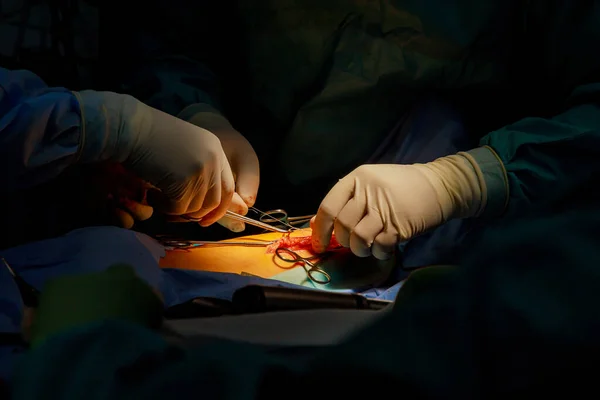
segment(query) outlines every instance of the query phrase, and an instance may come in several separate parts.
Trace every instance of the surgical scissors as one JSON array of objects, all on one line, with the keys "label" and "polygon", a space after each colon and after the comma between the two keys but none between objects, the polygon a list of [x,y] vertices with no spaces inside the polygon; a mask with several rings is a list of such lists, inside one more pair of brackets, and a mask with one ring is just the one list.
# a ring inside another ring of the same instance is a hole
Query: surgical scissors
[{"label": "surgical scissors", "polygon": [[[290,229],[285,229],[276,227],[267,223],[263,221],[257,220],[235,213],[231,211],[227,211],[226,216],[232,219],[240,221],[250,225],[254,226],[270,231],[281,233],[289,233]],[[198,222],[202,219],[197,219],[185,216],[181,217],[187,220],[194,222]]]},{"label": "surgical scissors", "polygon": [[331,282],[331,278],[329,274],[311,261],[317,260],[320,256],[307,257],[303,257],[294,251],[284,247],[280,247],[275,250],[276,257],[285,262],[292,263],[301,263],[307,274],[307,277],[313,282],[319,284],[327,284]]},{"label": "surgical scissors", "polygon": [[158,239],[163,246],[175,249],[186,249],[204,246],[232,246],[255,247],[266,247],[276,242],[274,241],[251,240],[249,239],[241,241],[206,241],[188,240],[166,239]]},{"label": "surgical scissors", "polygon": [[295,225],[301,225],[306,223],[310,221],[314,215],[309,215],[293,217],[289,217],[288,213],[282,209],[277,209],[263,212],[254,207],[250,209],[259,215],[259,221],[270,224],[278,224],[282,225],[291,229],[298,229]]}]

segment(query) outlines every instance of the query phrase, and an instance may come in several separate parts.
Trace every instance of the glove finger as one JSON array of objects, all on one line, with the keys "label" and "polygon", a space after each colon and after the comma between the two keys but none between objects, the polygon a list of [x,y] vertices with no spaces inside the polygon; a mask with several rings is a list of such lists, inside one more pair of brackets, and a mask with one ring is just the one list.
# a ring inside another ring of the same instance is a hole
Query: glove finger
[{"label": "glove finger", "polygon": [[153,208],[150,206],[142,204],[138,202],[127,199],[120,200],[120,207],[123,208],[130,213],[133,218],[138,221],[144,221],[148,219],[152,216],[153,212]]},{"label": "glove finger", "polygon": [[152,207],[167,215],[182,215],[186,213],[193,198],[190,196],[170,196],[158,190],[153,189],[148,191],[147,198],[148,204]]},{"label": "glove finger", "polygon": [[236,159],[233,167],[233,171],[236,176],[236,191],[247,206],[249,207],[253,206],[256,200],[260,182],[260,172],[258,159],[255,153],[249,151],[244,153]]},{"label": "glove finger", "polygon": [[200,225],[204,227],[208,226],[212,224],[223,217],[228,209],[231,203],[235,189],[235,183],[230,166],[226,159],[225,155],[223,155],[223,160],[225,160],[221,174],[221,184],[218,188],[218,192],[216,191],[217,187],[213,188],[214,192],[214,198],[217,199],[217,206],[208,214],[204,217]]},{"label": "glove finger", "polygon": [[[197,196],[192,200],[191,205],[192,206],[184,216],[195,219],[202,219],[202,223],[208,214],[219,206],[220,202],[221,194],[221,190],[220,185],[216,185],[209,189],[204,193]],[[200,205],[198,208],[198,204]]]},{"label": "glove finger", "polygon": [[337,183],[323,200],[315,217],[314,226],[312,233],[312,245],[315,252],[320,253],[324,252],[329,244],[334,227],[334,220],[342,209],[353,196],[355,189],[355,181],[353,177],[348,176]]},{"label": "glove finger", "polygon": [[[231,231],[236,233],[241,232],[245,230],[245,223],[226,217],[224,217],[217,221],[220,225]],[[239,195],[238,193],[234,193],[231,203],[228,209],[241,215],[246,215],[248,212],[248,207]]]},{"label": "glove finger", "polygon": [[356,198],[352,198],[347,203],[334,221],[334,231],[338,242],[343,246],[347,248],[350,247],[350,237],[351,233],[363,218],[366,213],[364,202],[359,202]]},{"label": "glove finger", "polygon": [[385,231],[378,234],[375,239],[372,245],[371,250],[374,257],[380,260],[388,260],[392,256],[395,251],[398,241],[398,235],[394,232],[385,232]]},{"label": "glove finger", "polygon": [[354,228],[350,237],[350,248],[355,255],[359,257],[368,257],[371,253],[371,247],[376,237],[382,232],[384,225],[380,215],[375,212],[369,212]]},{"label": "glove finger", "polygon": [[247,215],[248,211],[249,211],[249,207],[241,197],[238,193],[234,192],[228,210],[236,213],[242,215]]},{"label": "glove finger", "polygon": [[124,210],[119,208],[115,208],[114,212],[114,216],[116,220],[116,222],[118,226],[126,229],[130,229],[134,226],[134,222],[135,222],[132,216],[128,212]]},{"label": "glove finger", "polygon": [[242,222],[232,219],[228,217],[223,217],[217,221],[218,224],[231,231],[232,232],[236,233],[243,232],[245,229],[245,224]]},{"label": "glove finger", "polygon": [[209,182],[200,177],[196,182],[193,193],[194,193],[187,210],[184,216],[195,219],[200,219],[204,217],[211,209],[204,209],[205,203],[207,199],[208,194],[211,189],[207,184],[204,184],[204,182]]}]

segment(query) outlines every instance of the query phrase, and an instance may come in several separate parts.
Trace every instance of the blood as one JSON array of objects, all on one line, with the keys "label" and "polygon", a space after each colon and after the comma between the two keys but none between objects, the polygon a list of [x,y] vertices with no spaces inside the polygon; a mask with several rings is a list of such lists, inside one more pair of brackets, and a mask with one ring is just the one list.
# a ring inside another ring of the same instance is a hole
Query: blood
[{"label": "blood", "polygon": [[[270,245],[266,247],[266,254],[273,254],[277,249],[283,247],[295,251],[300,251],[304,250],[313,253],[312,247],[311,236],[295,237],[290,237],[288,234]],[[342,247],[336,239],[334,234],[332,235],[331,240],[328,247],[327,247],[326,251],[331,251],[339,249]]]}]

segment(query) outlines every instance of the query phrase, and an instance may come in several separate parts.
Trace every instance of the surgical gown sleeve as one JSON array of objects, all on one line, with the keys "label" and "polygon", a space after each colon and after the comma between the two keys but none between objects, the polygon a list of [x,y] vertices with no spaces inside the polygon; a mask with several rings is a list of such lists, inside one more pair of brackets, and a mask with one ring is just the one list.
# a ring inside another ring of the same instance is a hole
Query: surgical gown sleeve
[{"label": "surgical gown sleeve", "polygon": [[523,91],[531,90],[541,92],[535,97],[539,103],[544,96],[562,98],[562,102],[557,102],[556,109],[544,116],[526,118],[488,134],[481,142],[481,146],[489,146],[493,151],[472,150],[475,159],[481,167],[489,193],[486,214],[501,214],[504,210],[507,216],[513,216],[521,211],[536,207],[540,202],[557,192],[566,191],[588,177],[590,168],[597,163],[600,152],[600,60],[597,49],[600,44],[600,8],[596,2],[563,2],[533,1],[529,3],[528,28],[536,34],[530,33],[528,49],[531,59],[515,59],[515,69],[522,71],[530,69],[530,74],[522,81]]},{"label": "surgical gown sleeve", "polygon": [[[569,102],[575,105],[553,118],[526,118],[492,133],[483,138],[481,144],[494,150],[488,153],[477,149],[470,152],[481,167],[489,193],[508,193],[508,197],[489,195],[486,213],[500,212],[505,209],[507,217],[530,209],[557,192],[565,192],[589,177],[589,170],[598,161],[600,145],[600,82],[579,87],[574,92]],[[502,164],[495,162],[496,157],[500,159]]]},{"label": "surgical gown sleeve", "polygon": [[6,192],[25,187],[30,187],[49,180],[57,176],[66,168],[77,161],[80,150],[80,140],[82,136],[81,123],[81,112],[79,103],[72,91],[62,88],[49,88],[36,74],[23,70],[13,71],[0,68],[0,171],[0,187]]},{"label": "surgical gown sleeve", "polygon": [[[571,203],[572,211],[521,220],[487,232],[462,268],[448,267],[426,268],[413,274],[400,292],[393,312],[343,343],[319,352],[309,361],[289,360],[266,352],[252,345],[222,342],[185,351],[169,345],[155,333],[126,322],[101,322],[57,335],[27,354],[18,370],[15,388],[15,399],[77,399],[92,391],[95,399],[169,398],[174,392],[180,398],[225,399],[233,400],[275,398],[297,399],[334,398],[478,399],[541,398],[546,394],[557,395],[596,391],[595,367],[600,361],[598,311],[600,304],[600,254],[597,250],[597,227],[600,223],[599,195],[592,195],[591,207]],[[580,203],[583,196],[573,196]]]}]

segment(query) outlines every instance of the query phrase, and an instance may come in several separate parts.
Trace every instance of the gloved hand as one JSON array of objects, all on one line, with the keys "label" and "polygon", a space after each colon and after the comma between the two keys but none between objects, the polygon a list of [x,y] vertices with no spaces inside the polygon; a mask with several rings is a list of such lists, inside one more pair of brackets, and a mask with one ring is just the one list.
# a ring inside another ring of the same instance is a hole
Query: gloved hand
[{"label": "gloved hand", "polygon": [[[253,206],[256,200],[260,178],[259,162],[256,154],[250,143],[238,131],[233,128],[226,118],[210,105],[199,103],[186,108],[179,114],[179,118],[190,122],[211,132],[219,138],[231,167],[234,176],[236,188],[229,210],[245,216],[249,207]],[[244,223],[225,217],[217,222],[233,232],[242,232],[245,228]]]},{"label": "gloved hand", "polygon": [[408,240],[453,218],[464,218],[478,215],[485,206],[485,190],[480,169],[467,158],[459,154],[441,158],[429,163],[408,165],[364,165],[356,169],[337,183],[324,199],[312,224],[313,228],[312,240],[314,250],[322,253],[329,243],[333,229],[339,243],[350,248],[355,255],[362,257],[372,255],[381,260],[388,259],[399,242]]},{"label": "gloved hand", "polygon": [[79,163],[95,163],[103,161],[117,162],[160,190],[150,193],[149,201],[154,207],[168,215],[183,215],[202,220],[201,225],[208,226],[222,217],[229,206],[234,190],[234,180],[229,163],[218,138],[210,132],[150,107],[130,96],[107,92],[84,91],[76,94],[81,104],[84,135],[81,145]]}]

